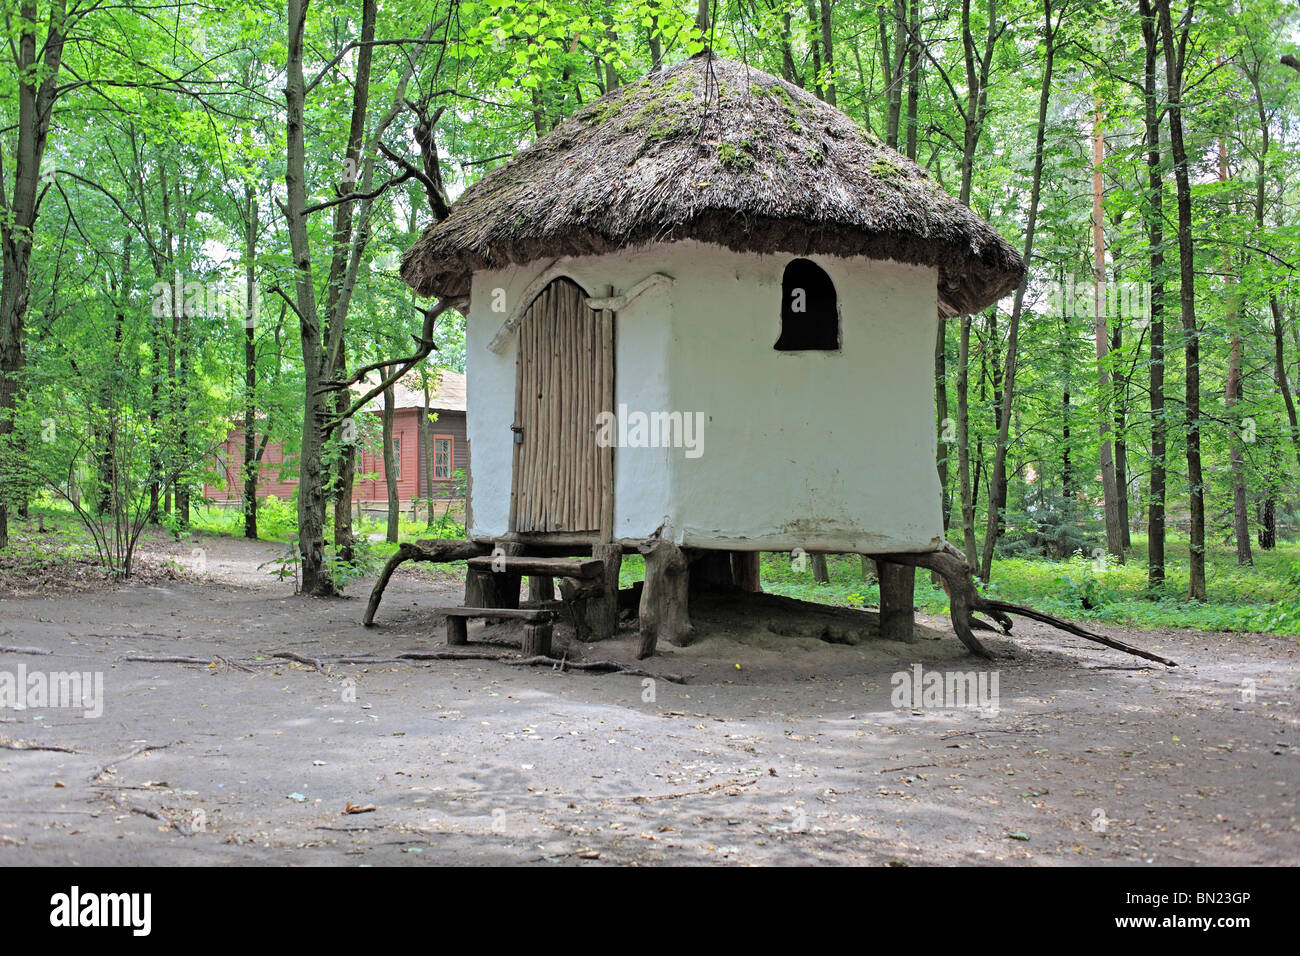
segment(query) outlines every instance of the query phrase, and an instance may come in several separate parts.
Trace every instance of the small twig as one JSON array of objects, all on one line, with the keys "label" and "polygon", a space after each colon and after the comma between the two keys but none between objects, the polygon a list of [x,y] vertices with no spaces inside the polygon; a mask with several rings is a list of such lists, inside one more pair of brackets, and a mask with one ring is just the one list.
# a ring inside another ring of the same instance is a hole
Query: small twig
[{"label": "small twig", "polygon": [[189,837],[194,834],[186,825],[171,819],[157,810],[136,805],[126,804],[125,808],[132,812],[140,814],[168,825],[185,837]]},{"label": "small twig", "polygon": [[358,832],[382,830],[386,827],[383,825],[362,825],[346,826],[324,825],[318,825],[314,829],[322,830],[344,832]]},{"label": "small twig", "polygon": [[76,749],[57,745],[25,744],[20,741],[0,741],[0,749],[15,751],[45,751],[67,753],[77,753]]},{"label": "small twig", "polygon": [[213,660],[202,658],[178,656],[163,656],[130,654],[123,657],[125,661],[135,662],[192,664],[208,666],[212,664]]},{"label": "small twig", "polygon": [[53,655],[52,651],[46,649],[35,647],[9,646],[0,646],[0,653],[22,654],[33,655]]},{"label": "small twig", "polygon": [[102,766],[94,773],[88,777],[88,783],[96,783],[99,778],[113,768],[118,763],[123,762],[150,751],[164,749],[182,742],[178,740],[163,744],[147,744],[137,748],[128,753],[117,758]]},{"label": "small twig", "polygon": [[631,668],[612,661],[575,662],[544,656],[535,656],[517,660],[502,660],[505,664],[513,666],[552,666],[563,665],[563,670],[571,670],[619,675],[647,677],[664,680],[673,683],[684,684],[687,680],[679,675],[667,673],[659,674],[652,673],[639,668]]},{"label": "small twig", "polygon": [[310,666],[323,674],[326,673],[324,664],[319,660],[288,651],[282,651],[269,655],[273,658],[288,660]]}]

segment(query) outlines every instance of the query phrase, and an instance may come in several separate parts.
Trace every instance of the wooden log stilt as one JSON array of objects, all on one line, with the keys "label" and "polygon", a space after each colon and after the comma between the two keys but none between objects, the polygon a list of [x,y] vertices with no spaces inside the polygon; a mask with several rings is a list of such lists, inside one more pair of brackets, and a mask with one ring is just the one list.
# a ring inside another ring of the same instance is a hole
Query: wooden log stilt
[{"label": "wooden log stilt", "polygon": [[551,656],[552,646],[553,625],[549,622],[524,624],[521,652],[525,658],[539,656]]},{"label": "wooden log stilt", "polygon": [[733,583],[743,590],[752,593],[762,593],[760,572],[761,562],[761,552],[752,551],[732,551],[731,556]]},{"label": "wooden log stilt", "polygon": [[604,640],[615,636],[618,624],[618,586],[622,557],[622,547],[618,544],[594,544],[591,555],[604,563],[601,595],[587,600],[586,619],[591,628],[591,640]]},{"label": "wooden log stilt", "polygon": [[880,634],[883,639],[908,642],[914,642],[914,595],[915,567],[882,560],[878,562],[880,587]]},{"label": "wooden log stilt", "polygon": [[522,555],[523,545],[517,542],[498,542],[493,549],[493,571],[485,572],[470,568],[467,574],[465,606],[518,609],[522,574],[510,571],[510,557]]},{"label": "wooden log stilt", "polygon": [[575,640],[582,642],[592,641],[592,629],[588,619],[588,601],[579,593],[582,588],[582,584],[574,579],[566,578],[561,578],[558,583],[561,599],[565,604],[569,611],[575,634]]},{"label": "wooden log stilt", "polygon": [[529,575],[528,580],[528,602],[536,604],[553,601],[555,596],[554,578],[544,575]]},{"label": "wooden log stilt", "polygon": [[450,646],[459,646],[467,644],[467,619],[462,617],[447,617],[446,622],[446,644]]},{"label": "wooden log stilt", "polygon": [[720,550],[701,550],[686,552],[690,567],[689,582],[691,594],[699,594],[732,590],[735,586],[731,552]]},{"label": "wooden log stilt", "polygon": [[683,646],[689,642],[693,630],[688,616],[689,566],[685,553],[673,543],[660,539],[651,539],[638,548],[645,557],[646,576],[641,599],[639,628],[640,632],[639,660],[654,655],[658,640],[661,636],[675,645]]}]

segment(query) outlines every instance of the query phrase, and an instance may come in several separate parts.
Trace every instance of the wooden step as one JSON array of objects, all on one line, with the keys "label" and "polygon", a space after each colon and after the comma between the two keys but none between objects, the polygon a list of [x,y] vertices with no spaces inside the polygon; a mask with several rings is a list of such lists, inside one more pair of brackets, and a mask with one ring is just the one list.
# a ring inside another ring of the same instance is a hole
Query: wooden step
[{"label": "wooden step", "polygon": [[599,559],[576,559],[526,556],[507,556],[503,557],[482,556],[469,558],[467,565],[472,571],[493,572],[497,570],[492,562],[496,561],[499,568],[504,560],[504,567],[500,573],[573,578],[584,580],[598,580],[602,577],[604,563]]},{"label": "wooden step", "polygon": [[450,646],[462,646],[468,643],[467,621],[471,618],[520,620],[525,622],[522,649],[526,656],[550,656],[551,650],[553,612],[545,609],[518,609],[467,607],[440,608],[446,619],[446,643]]},{"label": "wooden step", "polygon": [[521,620],[529,622],[547,622],[553,619],[553,612],[546,609],[520,609],[469,607],[458,606],[454,607],[438,608],[438,612],[447,617],[464,618],[484,618]]}]

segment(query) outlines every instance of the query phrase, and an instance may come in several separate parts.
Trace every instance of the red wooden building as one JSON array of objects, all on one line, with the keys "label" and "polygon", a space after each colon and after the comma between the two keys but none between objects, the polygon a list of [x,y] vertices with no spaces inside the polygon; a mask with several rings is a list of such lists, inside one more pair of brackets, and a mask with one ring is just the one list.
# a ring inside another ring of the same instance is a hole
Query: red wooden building
[{"label": "red wooden building", "polygon": [[[431,393],[428,439],[432,444],[434,498],[457,498],[454,476],[457,469],[469,470],[465,417],[465,375],[443,369],[437,389]],[[394,386],[395,409],[393,427],[395,457],[398,464],[397,486],[400,501],[426,497],[426,452],[421,420],[424,410],[423,392],[398,384]],[[367,407],[368,421],[358,423],[358,451],[353,501],[386,502],[388,497],[383,468],[381,424],[382,396]],[[225,480],[219,484],[205,484],[204,495],[217,502],[242,500],[244,429],[236,425],[217,451],[217,467]],[[260,464],[257,497],[289,498],[297,488],[297,477],[280,477],[286,461],[282,446],[268,443]],[[290,460],[286,473],[293,474],[297,465]]]}]

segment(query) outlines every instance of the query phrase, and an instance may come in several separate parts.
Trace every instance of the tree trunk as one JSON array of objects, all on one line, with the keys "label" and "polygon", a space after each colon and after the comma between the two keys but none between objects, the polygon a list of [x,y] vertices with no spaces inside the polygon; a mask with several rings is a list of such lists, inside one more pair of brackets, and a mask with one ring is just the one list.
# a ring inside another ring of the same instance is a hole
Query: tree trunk
[{"label": "tree trunk", "polygon": [[301,442],[298,514],[298,544],[303,592],[316,596],[332,595],[336,590],[324,561],[325,498],[323,453],[325,404],[320,393],[326,370],[322,334],[313,278],[307,223],[306,156],[304,121],[306,83],[303,71],[303,48],[307,0],[287,0],[288,39],[286,81],[286,215],[295,281],[296,310],[300,320],[300,334],[304,367],[304,404]]},{"label": "tree trunk", "polygon": [[1102,165],[1104,158],[1104,141],[1101,129],[1101,114],[1098,108],[1094,113],[1093,137],[1092,210],[1094,286],[1094,335],[1096,348],[1099,403],[1098,414],[1099,455],[1103,494],[1104,519],[1108,552],[1121,564],[1124,560],[1123,535],[1120,519],[1116,473],[1111,435],[1113,426],[1113,393],[1111,377],[1105,286],[1105,247],[1102,202],[1103,198]]},{"label": "tree trunk", "polygon": [[1149,0],[1139,0],[1145,46],[1144,85],[1144,116],[1147,146],[1148,203],[1145,217],[1148,237],[1150,281],[1152,289],[1149,320],[1150,346],[1149,384],[1151,423],[1151,458],[1148,509],[1148,590],[1153,596],[1163,593],[1165,579],[1167,421],[1165,413],[1165,325],[1164,321],[1165,271],[1163,248],[1163,175],[1161,170],[1160,119],[1156,65],[1160,46],[1158,25]]},{"label": "tree trunk", "polygon": [[[1229,425],[1229,441],[1231,480],[1233,491],[1233,523],[1238,566],[1253,566],[1251,549],[1243,441],[1236,407],[1243,397],[1242,367],[1243,341],[1237,328],[1238,320],[1237,290],[1233,272],[1233,264],[1229,254],[1225,259],[1225,324],[1230,334],[1228,375],[1225,392],[1225,403]],[[1226,143],[1221,137],[1219,141],[1218,169],[1220,182],[1228,182]]]},{"label": "tree trunk", "polygon": [[257,372],[256,332],[257,318],[256,269],[256,251],[259,223],[259,207],[256,187],[250,182],[245,188],[246,224],[244,258],[245,287],[244,320],[244,346],[245,384],[244,401],[243,501],[244,537],[255,541],[258,536],[257,519],[258,457],[256,450]]},{"label": "tree trunk", "polygon": [[831,0],[819,0],[820,8],[820,22],[822,57],[826,74],[825,91],[825,99],[832,106],[836,106],[836,86],[834,78],[834,54],[832,9]]},{"label": "tree trunk", "polygon": [[[4,216],[0,216],[0,242],[3,265],[0,282],[0,445],[8,445],[14,430],[14,415],[23,386],[25,322],[30,294],[29,271],[37,214],[42,164],[55,100],[58,95],[59,77],[65,37],[66,0],[53,0],[49,8],[47,37],[37,50],[38,12],[36,0],[22,0],[11,28],[17,33],[17,45],[12,47],[17,68],[10,81],[17,99],[17,122],[14,128],[15,166],[11,173],[13,186]],[[0,495],[0,549],[8,546],[7,504]],[[0,487],[7,491],[13,481],[0,474]]]},{"label": "tree trunk", "polygon": [[957,382],[957,437],[959,474],[958,479],[961,509],[961,519],[964,549],[967,554],[975,554],[974,523],[974,505],[972,495],[969,432],[969,351],[972,320],[971,315],[963,315],[961,319]]},{"label": "tree trunk", "polygon": [[421,438],[424,449],[423,459],[425,476],[426,520],[426,527],[432,527],[434,523],[434,472],[436,464],[436,455],[432,443],[432,437],[430,433],[431,399],[427,372],[423,381],[423,412],[421,422]]},{"label": "tree trunk", "polygon": [[[387,533],[386,540],[390,543],[396,543],[399,539],[400,505],[397,474],[398,464],[395,452],[400,453],[394,446],[395,393],[393,388],[389,387],[383,393],[382,431],[383,451],[383,466],[386,484],[387,502]],[[384,371],[385,376],[393,374],[393,369]]]},{"label": "tree trunk", "polygon": [[[999,428],[989,489],[988,517],[978,574],[983,581],[989,581],[996,542],[1001,530],[1006,501],[1007,477],[1006,463],[1018,354],[1018,335],[1028,278],[1028,273],[1015,292],[1008,332],[998,423]],[[1052,21],[1052,0],[1043,0],[1044,19],[1045,59],[1038,108],[1033,168],[1022,258],[1028,265],[1032,260],[1044,162],[1045,131],[1053,77],[1055,46],[1055,27]],[[973,550],[966,552],[973,557]]]},{"label": "tree trunk", "polygon": [[1195,312],[1195,270],[1192,226],[1190,177],[1182,121],[1183,75],[1190,16],[1176,42],[1168,0],[1155,0],[1165,56],[1171,150],[1175,170],[1180,276],[1180,310],[1185,343],[1186,385],[1185,392],[1186,452],[1190,503],[1189,600],[1206,601],[1204,487],[1202,471],[1200,429],[1200,374],[1199,333]]}]

